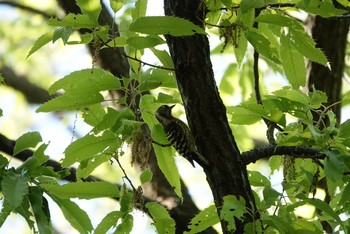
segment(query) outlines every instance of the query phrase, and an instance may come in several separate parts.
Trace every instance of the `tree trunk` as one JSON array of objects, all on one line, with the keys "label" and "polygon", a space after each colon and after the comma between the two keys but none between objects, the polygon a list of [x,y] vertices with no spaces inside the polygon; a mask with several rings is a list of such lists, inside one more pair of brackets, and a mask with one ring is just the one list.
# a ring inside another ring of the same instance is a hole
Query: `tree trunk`
[{"label": "tree trunk", "polygon": [[[254,220],[258,215],[253,194],[248,179],[246,167],[242,163],[240,157],[240,153],[233,136],[226,115],[226,109],[219,95],[214,76],[210,59],[209,43],[206,35],[198,35],[184,37],[179,37],[167,36],[166,38],[175,67],[176,78],[179,89],[184,105],[189,125],[196,141],[199,152],[209,160],[210,167],[205,170],[208,182],[211,188],[218,211],[222,208],[223,202],[223,197],[227,195],[233,195],[244,198],[247,209],[254,212],[254,217],[247,214],[243,220],[235,219],[236,225],[235,233],[243,233],[245,224]],[[199,0],[165,0],[164,6],[166,15],[171,15],[187,19],[200,26],[203,26],[205,14],[205,7],[203,2]],[[226,221],[221,221],[223,233],[232,233],[228,229]]]}]

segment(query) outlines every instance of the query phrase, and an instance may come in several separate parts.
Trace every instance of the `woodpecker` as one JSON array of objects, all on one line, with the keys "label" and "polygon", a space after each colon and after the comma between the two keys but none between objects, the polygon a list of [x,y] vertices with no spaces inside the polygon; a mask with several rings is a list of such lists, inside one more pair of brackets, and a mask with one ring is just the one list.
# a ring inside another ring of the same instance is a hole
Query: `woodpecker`
[{"label": "woodpecker", "polygon": [[162,126],[165,132],[167,138],[173,147],[177,150],[179,154],[186,158],[192,165],[194,167],[195,167],[193,159],[194,159],[202,165],[206,166],[208,163],[206,159],[202,155],[198,153],[193,136],[188,126],[182,121],[172,116],[171,111],[175,105],[170,106],[162,105],[156,110],[155,116]]}]

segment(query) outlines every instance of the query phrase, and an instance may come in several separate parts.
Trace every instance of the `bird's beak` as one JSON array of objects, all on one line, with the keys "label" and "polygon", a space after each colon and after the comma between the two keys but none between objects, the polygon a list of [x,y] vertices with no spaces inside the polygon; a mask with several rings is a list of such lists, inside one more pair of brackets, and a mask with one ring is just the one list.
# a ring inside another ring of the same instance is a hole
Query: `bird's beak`
[{"label": "bird's beak", "polygon": [[173,106],[169,106],[171,110],[175,105],[171,105]]}]

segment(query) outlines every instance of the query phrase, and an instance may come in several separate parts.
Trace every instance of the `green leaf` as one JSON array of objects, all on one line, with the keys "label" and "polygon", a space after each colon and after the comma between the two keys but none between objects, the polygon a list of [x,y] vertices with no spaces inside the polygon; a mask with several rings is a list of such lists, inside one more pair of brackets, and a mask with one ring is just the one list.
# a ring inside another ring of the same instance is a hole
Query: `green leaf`
[{"label": "green leaf", "polygon": [[169,51],[163,50],[158,50],[154,48],[150,48],[153,53],[159,60],[163,65],[166,68],[173,69],[174,67],[173,61],[171,57],[168,52]]},{"label": "green leaf", "polygon": [[250,184],[253,186],[258,186],[267,187],[265,186],[271,187],[270,181],[264,176],[259,172],[257,171],[250,171],[248,172]]},{"label": "green leaf", "polygon": [[80,8],[83,14],[86,15],[87,15],[96,22],[98,22],[98,18],[102,8],[100,1],[101,0],[76,0],[77,4]]},{"label": "green leaf", "polygon": [[312,38],[303,30],[290,30],[289,37],[291,44],[303,55],[311,60],[311,61],[316,62],[320,64],[325,65],[327,64],[327,59],[323,52],[318,48],[316,48],[316,45]]},{"label": "green leaf", "polygon": [[273,156],[269,158],[269,165],[271,172],[272,175],[276,169],[277,172],[281,167],[282,163],[282,157],[278,156]]},{"label": "green leaf", "polygon": [[95,126],[102,121],[106,112],[100,103],[98,103],[86,107],[82,109],[82,116],[84,120],[84,122],[90,125],[91,126]]},{"label": "green leaf", "polygon": [[175,222],[170,216],[167,210],[161,205],[155,202],[150,202],[145,205],[146,207],[149,211],[151,215],[158,233],[164,233],[164,234],[168,233],[170,234],[175,233]]},{"label": "green leaf", "polygon": [[135,8],[132,11],[132,17],[133,19],[137,19],[137,18],[146,16],[147,6],[147,4],[148,0],[137,0],[135,4]]},{"label": "green leaf", "polygon": [[106,162],[111,159],[111,155],[107,155],[103,154],[102,155],[98,155],[95,157],[90,158],[80,162],[78,169],[77,167],[76,177],[77,175],[77,180],[79,180],[83,178],[86,178],[91,175],[92,172],[99,166],[103,163]]},{"label": "green leaf", "polygon": [[268,217],[263,217],[262,219],[264,223],[265,224],[269,225],[273,227],[281,233],[294,233],[294,229],[292,225],[288,222],[282,218],[278,216],[266,216]]},{"label": "green leaf", "polygon": [[24,198],[28,193],[28,185],[29,179],[28,175],[24,173],[18,174],[14,172],[10,169],[8,172],[3,178],[1,183],[2,191],[4,198],[4,203],[7,205],[10,210],[13,210],[17,208],[22,202]]},{"label": "green leaf", "polygon": [[343,177],[343,173],[345,169],[345,164],[343,159],[342,156],[332,152],[327,151],[326,154],[327,156],[324,162],[324,171],[327,178],[328,179],[335,183],[335,182],[339,181]]},{"label": "green leaf", "polygon": [[321,210],[326,213],[330,216],[341,226],[345,229],[344,224],[344,223],[340,218],[327,203],[319,199],[313,198],[308,198],[303,194],[298,194],[296,197],[314,206],[318,209]]},{"label": "green leaf", "polygon": [[96,125],[92,131],[96,134],[100,132],[109,128],[110,128],[116,124],[119,119],[120,121],[121,116],[121,112],[116,110],[112,108],[108,108],[107,111],[108,112],[104,115],[102,120]]},{"label": "green leaf", "polygon": [[35,41],[26,58],[28,58],[34,53],[40,49],[42,47],[47,44],[52,40],[54,32],[48,32],[42,35]]},{"label": "green leaf", "polygon": [[109,0],[110,6],[114,13],[118,12],[124,5],[124,0]]},{"label": "green leaf", "polygon": [[206,34],[204,30],[198,26],[189,21],[185,19],[172,16],[150,16],[148,17],[140,17],[130,24],[129,29],[131,31],[137,32],[145,34],[158,35],[162,35],[169,34],[175,36],[188,36],[196,34],[196,33],[201,34]]},{"label": "green leaf", "polygon": [[147,170],[143,171],[140,176],[141,185],[142,184],[143,184],[152,180],[153,174],[148,168]]},{"label": "green leaf", "polygon": [[344,138],[343,143],[345,145],[349,147],[350,147],[350,119],[347,120],[340,125],[339,133],[339,137]]},{"label": "green leaf", "polygon": [[111,73],[98,68],[92,69],[86,69],[74,72],[57,81],[48,89],[51,94],[61,89],[62,89],[66,92],[61,96],[59,96],[47,102],[40,107],[35,111],[39,112],[44,112],[61,110],[65,109],[70,110],[88,106],[104,101],[103,96],[99,93],[100,91],[118,89],[120,88],[120,83],[118,79],[111,74]]},{"label": "green leaf", "polygon": [[77,140],[69,145],[64,152],[65,153],[65,157],[62,162],[62,167],[67,167],[71,165],[76,162],[80,162],[81,161],[92,157],[96,155],[101,154],[106,150],[107,150],[110,145],[117,140],[113,133],[109,131],[105,131],[101,136],[87,135]]},{"label": "green leaf", "polygon": [[74,110],[95,104],[103,102],[104,100],[103,96],[99,93],[90,93],[86,93],[78,94],[74,93],[64,94],[63,96],[59,96],[45,103],[39,107],[36,111],[37,112],[49,112],[63,110]]},{"label": "green leaf", "polygon": [[266,11],[264,11],[264,14],[260,14],[259,16],[255,18],[255,21],[260,23],[264,23],[276,25],[290,28],[294,30],[304,30],[303,26],[297,21],[297,19],[283,15],[274,13],[266,13]]},{"label": "green leaf", "polygon": [[294,89],[299,89],[300,86],[304,86],[306,82],[306,70],[304,61],[304,57],[296,50],[290,41],[289,37],[287,36],[282,35],[281,38],[280,42],[281,42],[280,52],[282,63],[283,68],[285,72],[287,79]]},{"label": "green leaf", "polygon": [[54,42],[59,39],[61,38],[65,46],[66,43],[67,45],[68,40],[70,36],[73,32],[74,31],[72,27],[61,27],[56,29],[52,38],[53,42]]},{"label": "green leaf", "polygon": [[242,13],[244,13],[253,8],[259,8],[263,7],[265,3],[264,2],[263,0],[242,0],[240,4],[240,8]]},{"label": "green leaf", "polygon": [[230,122],[233,124],[244,125],[248,125],[253,124],[261,120],[261,115],[258,114],[253,112],[250,110],[244,107],[236,106],[232,107],[232,106],[227,108],[227,111],[232,117]]},{"label": "green leaf", "polygon": [[83,94],[86,93],[94,93],[107,90],[118,89],[121,87],[119,80],[111,73],[100,68],[94,68],[92,69],[85,69],[78,71],[73,72],[59,80],[54,83],[49,89],[50,94],[53,94],[59,90],[62,89],[67,93]]},{"label": "green leaf", "polygon": [[171,95],[170,95],[160,92],[159,94],[158,92],[157,102],[162,103],[181,103],[181,101],[173,96]]},{"label": "green leaf", "polygon": [[247,39],[257,51],[258,52],[274,62],[279,64],[280,62],[278,57],[277,48],[273,47],[269,40],[258,30],[254,28],[251,28],[250,30],[245,33]]},{"label": "green leaf", "polygon": [[[181,188],[180,178],[173,155],[174,155],[173,151],[171,147],[161,147],[155,144],[153,144],[157,159],[158,165],[177,195],[182,199],[182,195]],[[157,142],[164,143],[166,138],[163,130],[161,126],[159,124],[154,126],[154,128],[152,132],[152,138],[156,140]]]},{"label": "green leaf", "polygon": [[163,44],[166,42],[158,36],[152,36],[142,37],[138,36],[140,37],[129,37],[127,40],[127,44],[128,44],[136,49],[140,50],[141,49],[154,47],[158,45]]},{"label": "green leaf", "polygon": [[142,73],[141,78],[141,83],[145,82],[156,83],[160,83],[162,87],[177,88],[174,77],[169,71],[166,71],[162,69],[150,69],[145,72]]},{"label": "green leaf", "polygon": [[306,1],[299,1],[296,6],[298,8],[302,9],[307,12],[313,14],[318,15],[325,18],[329,17],[336,16],[348,13],[348,11],[341,9],[335,8],[332,2],[332,1],[313,0],[310,0]]},{"label": "green leaf", "polygon": [[238,199],[234,196],[232,195],[228,195],[223,198],[224,201],[222,209],[220,214],[220,218],[223,219],[228,222],[228,230],[231,231],[236,229],[236,226],[234,218],[236,218],[242,220],[244,216],[245,213],[247,213],[245,205],[245,200],[242,198]]},{"label": "green leaf", "polygon": [[65,218],[79,233],[83,234],[87,234],[92,233],[93,227],[92,225],[89,217],[84,210],[81,209],[77,204],[73,202],[68,199],[61,199],[57,197],[53,196],[51,196],[51,197],[60,208]]},{"label": "green leaf", "polygon": [[112,211],[106,215],[98,225],[94,231],[94,234],[103,234],[107,233],[108,230],[116,225],[119,219],[120,219],[123,217],[123,213],[119,211]]},{"label": "green leaf", "polygon": [[132,192],[126,188],[125,184],[123,184],[122,188],[121,186],[120,197],[120,211],[123,212],[123,215],[127,214],[132,211],[133,207],[133,196],[134,196]]},{"label": "green leaf", "polygon": [[237,64],[239,68],[241,67],[246,54],[247,48],[248,45],[246,36],[243,34],[241,34],[239,38],[238,44],[237,48],[235,45],[234,49],[234,53],[237,61]]},{"label": "green leaf", "polygon": [[47,199],[43,196],[43,192],[40,188],[36,187],[30,187],[30,190],[28,198],[29,198],[35,219],[37,225],[39,230],[39,233],[52,233],[52,228],[50,220],[50,216]]},{"label": "green leaf", "polygon": [[32,148],[36,147],[37,144],[42,141],[42,139],[39,132],[28,132],[19,137],[16,141],[16,143],[14,149],[13,155],[15,155],[25,150],[25,149]]},{"label": "green leaf", "polygon": [[189,226],[190,231],[184,233],[188,234],[192,234],[199,233],[216,224],[220,221],[217,212],[216,207],[215,205],[211,205],[203,210],[199,213],[193,218],[192,218],[191,222]]},{"label": "green leaf", "polygon": [[76,14],[69,13],[69,14],[64,17],[63,20],[54,19],[52,18],[48,20],[48,24],[51,26],[62,27],[73,27],[74,29],[87,28],[93,28],[98,26],[98,22],[95,20],[89,17],[88,15]]},{"label": "green leaf", "polygon": [[133,216],[129,214],[126,214],[124,218],[122,219],[122,223],[118,225],[115,231],[115,233],[131,233],[133,226]]},{"label": "green leaf", "polygon": [[70,183],[62,185],[43,184],[42,186],[51,194],[63,199],[70,198],[90,199],[106,197],[119,197],[119,190],[116,185],[106,182],[73,182],[75,183]]}]

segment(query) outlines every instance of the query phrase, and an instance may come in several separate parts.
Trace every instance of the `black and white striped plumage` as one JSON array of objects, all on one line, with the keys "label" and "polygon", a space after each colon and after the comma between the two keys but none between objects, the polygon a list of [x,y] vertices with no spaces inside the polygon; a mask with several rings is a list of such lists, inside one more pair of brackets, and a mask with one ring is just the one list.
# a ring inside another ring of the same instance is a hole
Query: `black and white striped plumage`
[{"label": "black and white striped plumage", "polygon": [[188,126],[182,121],[172,116],[171,111],[175,105],[171,106],[163,105],[156,111],[155,115],[157,119],[163,127],[167,138],[171,144],[178,152],[178,153],[184,157],[194,166],[194,162],[193,159],[200,160],[200,162],[206,163],[206,160],[198,152],[191,132]]}]

